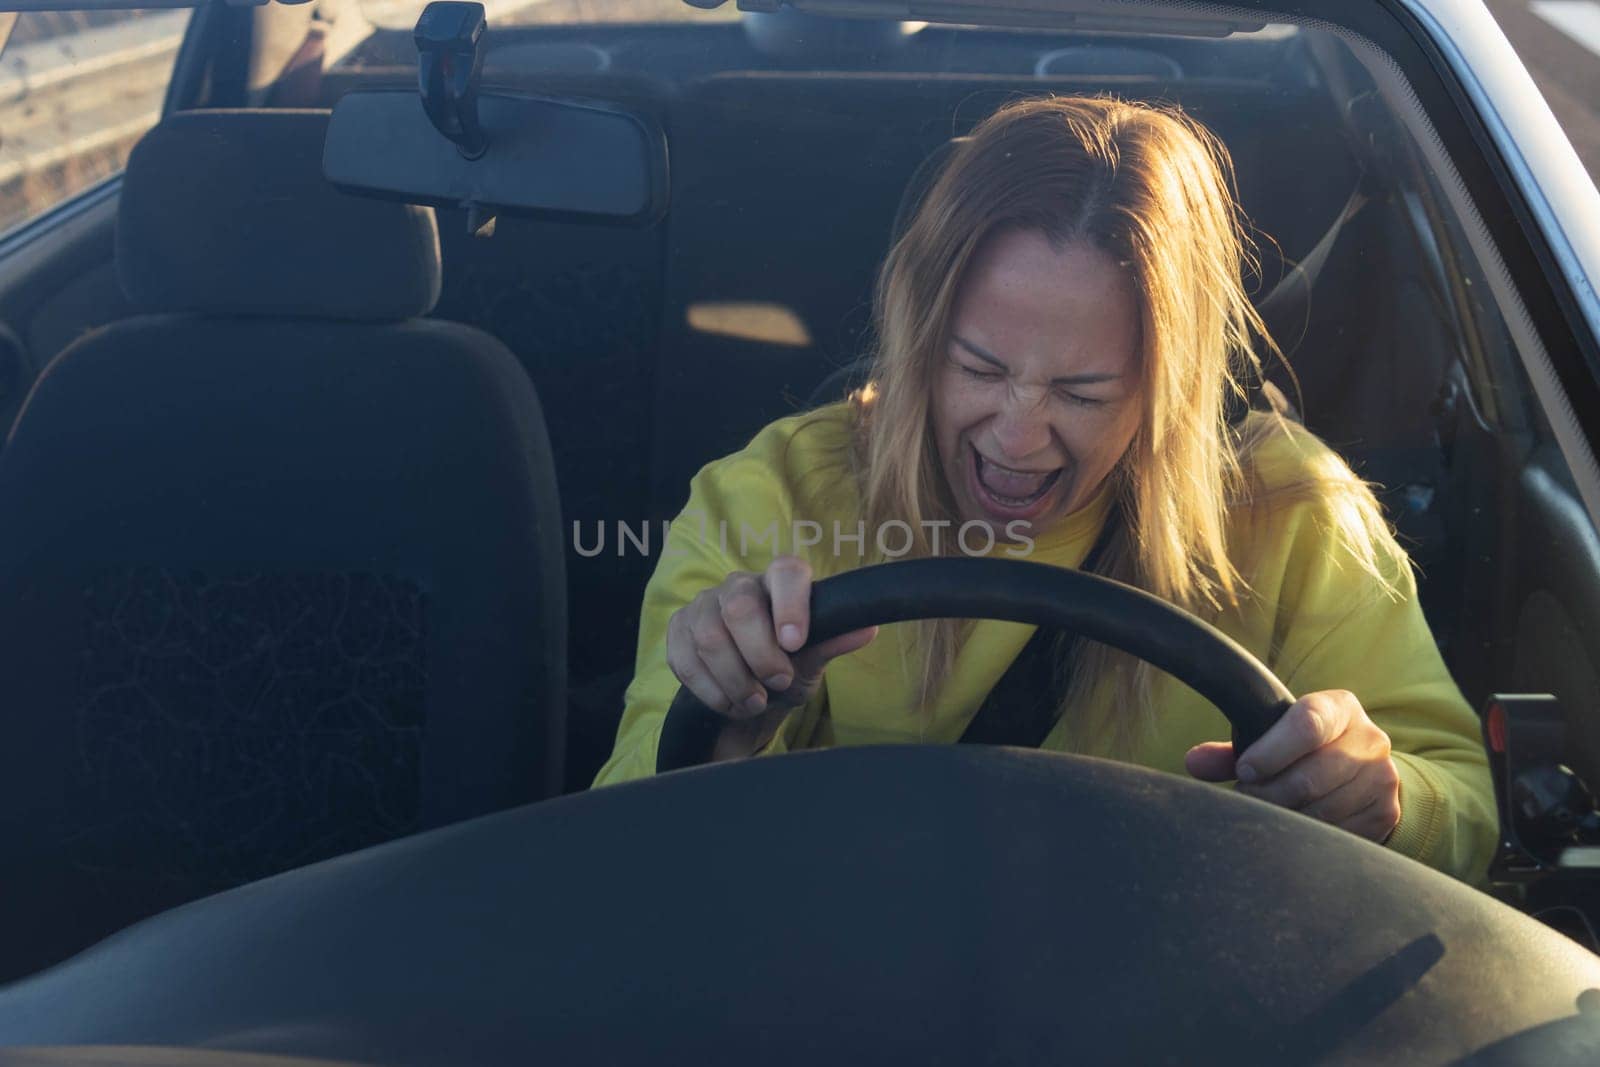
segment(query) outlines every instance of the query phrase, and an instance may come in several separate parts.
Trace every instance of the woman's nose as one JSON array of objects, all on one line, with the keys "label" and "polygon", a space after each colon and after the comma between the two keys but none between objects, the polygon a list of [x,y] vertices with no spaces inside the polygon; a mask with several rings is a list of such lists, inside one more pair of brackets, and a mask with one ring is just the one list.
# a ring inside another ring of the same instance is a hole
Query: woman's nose
[{"label": "woman's nose", "polygon": [[1020,460],[1036,454],[1048,447],[1051,431],[1046,408],[1030,390],[1014,390],[995,419],[993,430],[996,445],[1010,458]]}]

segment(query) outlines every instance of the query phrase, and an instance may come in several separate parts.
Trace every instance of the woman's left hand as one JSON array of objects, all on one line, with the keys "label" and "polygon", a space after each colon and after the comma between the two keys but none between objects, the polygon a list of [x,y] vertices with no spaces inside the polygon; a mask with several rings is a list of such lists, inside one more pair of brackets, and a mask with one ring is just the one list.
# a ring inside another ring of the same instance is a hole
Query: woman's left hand
[{"label": "woman's left hand", "polygon": [[1186,755],[1186,769],[1197,779],[1218,782],[1237,778],[1239,792],[1304,813],[1380,843],[1389,837],[1401,817],[1399,778],[1388,735],[1371,720],[1355,696],[1347,691],[1334,690],[1313,693],[1300,698],[1274,726],[1236,760],[1230,742],[1211,742],[1195,746]]}]

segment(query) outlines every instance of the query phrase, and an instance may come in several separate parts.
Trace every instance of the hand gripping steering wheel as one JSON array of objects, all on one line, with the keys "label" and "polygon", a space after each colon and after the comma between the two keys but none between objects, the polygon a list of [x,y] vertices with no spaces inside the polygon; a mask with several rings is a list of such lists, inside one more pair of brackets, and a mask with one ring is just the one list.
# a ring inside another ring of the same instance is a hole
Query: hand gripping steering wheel
[{"label": "hand gripping steering wheel", "polygon": [[[932,618],[976,618],[1060,627],[1145,660],[1183,682],[1211,701],[1232,723],[1235,752],[1244,752],[1292,705],[1294,698],[1284,684],[1249,652],[1214,627],[1170,603],[1126,584],[1065,568],[1015,560],[942,558],[872,565],[819,581],[812,588],[809,641],[812,645],[866,626]],[[658,773],[707,763],[726,718],[705,705],[686,688],[680,688],[667,713],[658,747]]]}]

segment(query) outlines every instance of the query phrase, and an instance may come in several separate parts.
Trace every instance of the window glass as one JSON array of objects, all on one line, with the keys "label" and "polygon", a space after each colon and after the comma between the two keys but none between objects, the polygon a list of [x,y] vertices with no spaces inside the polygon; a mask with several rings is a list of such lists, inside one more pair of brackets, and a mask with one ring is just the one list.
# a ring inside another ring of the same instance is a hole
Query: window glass
[{"label": "window glass", "polygon": [[170,10],[22,12],[0,56],[0,232],[9,230],[121,171],[134,142],[158,120],[190,11]]}]

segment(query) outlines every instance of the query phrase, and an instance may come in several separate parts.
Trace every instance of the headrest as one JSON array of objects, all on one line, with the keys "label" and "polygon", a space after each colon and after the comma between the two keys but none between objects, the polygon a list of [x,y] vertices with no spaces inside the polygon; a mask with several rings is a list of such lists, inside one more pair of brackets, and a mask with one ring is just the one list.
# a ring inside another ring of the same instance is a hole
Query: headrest
[{"label": "headrest", "polygon": [[423,315],[433,308],[440,292],[440,256],[437,225],[431,208],[344,195],[324,179],[321,169],[328,111],[213,110],[175,113],[146,134],[133,150],[123,179],[116,239],[118,276],[130,300],[142,311],[390,321]]},{"label": "headrest", "polygon": [[971,139],[967,137],[957,137],[940,145],[924,158],[914,171],[903,189],[891,230],[891,243],[897,242],[905,233],[938,176],[950,160],[958,146]]}]

